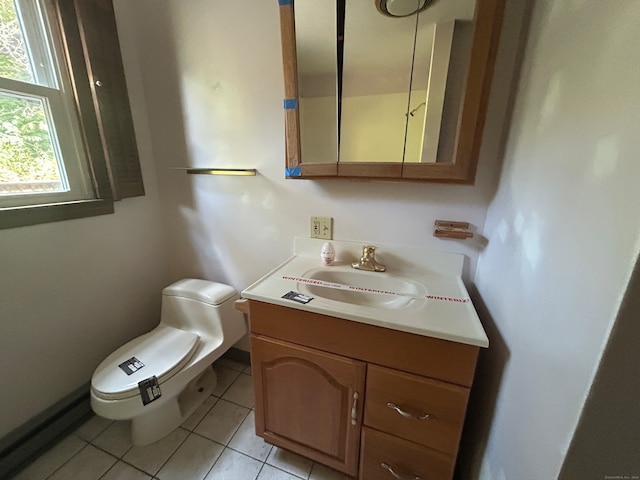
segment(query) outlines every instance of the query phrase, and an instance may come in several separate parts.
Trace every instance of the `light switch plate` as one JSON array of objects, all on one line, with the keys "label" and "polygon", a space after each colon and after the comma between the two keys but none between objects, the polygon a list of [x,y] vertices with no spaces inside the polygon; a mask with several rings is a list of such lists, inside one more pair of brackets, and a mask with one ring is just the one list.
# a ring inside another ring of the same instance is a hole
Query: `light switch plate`
[{"label": "light switch plate", "polygon": [[310,238],[317,238],[331,240],[333,236],[333,232],[332,217],[327,217],[312,216],[310,219]]}]

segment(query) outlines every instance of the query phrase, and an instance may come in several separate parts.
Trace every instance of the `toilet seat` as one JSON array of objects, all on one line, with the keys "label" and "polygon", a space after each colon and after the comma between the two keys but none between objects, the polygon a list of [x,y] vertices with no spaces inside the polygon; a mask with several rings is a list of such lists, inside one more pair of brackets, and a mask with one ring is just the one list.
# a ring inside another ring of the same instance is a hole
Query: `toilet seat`
[{"label": "toilet seat", "polygon": [[[114,400],[132,397],[139,395],[139,382],[155,375],[160,385],[168,380],[179,371],[191,358],[199,346],[199,336],[194,333],[162,325],[122,346],[110,355],[99,365],[94,374],[91,383],[93,392],[96,396],[106,400]],[[127,363],[134,364],[128,368]]]}]

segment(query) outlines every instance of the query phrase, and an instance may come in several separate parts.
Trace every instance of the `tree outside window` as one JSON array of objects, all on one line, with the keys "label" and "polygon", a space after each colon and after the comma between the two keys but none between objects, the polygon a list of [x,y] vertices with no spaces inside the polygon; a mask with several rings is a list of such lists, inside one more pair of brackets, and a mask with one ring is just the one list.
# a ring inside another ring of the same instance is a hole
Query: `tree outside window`
[{"label": "tree outside window", "polygon": [[[62,189],[59,167],[55,155],[44,105],[41,99],[18,95],[0,90],[0,195],[38,191],[57,191]],[[0,0],[0,76],[5,78],[33,84],[34,78],[23,32],[13,0]]]}]

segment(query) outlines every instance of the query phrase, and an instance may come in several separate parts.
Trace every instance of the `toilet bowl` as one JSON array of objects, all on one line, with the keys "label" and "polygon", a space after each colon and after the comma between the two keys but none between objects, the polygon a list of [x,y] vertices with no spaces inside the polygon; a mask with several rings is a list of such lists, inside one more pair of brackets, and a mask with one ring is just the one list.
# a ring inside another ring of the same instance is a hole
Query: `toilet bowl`
[{"label": "toilet bowl", "polygon": [[130,420],[133,445],[147,445],[160,439],[176,428],[194,412],[211,394],[215,388],[217,380],[211,364],[247,333],[247,326],[243,315],[234,308],[234,301],[240,296],[232,286],[196,279],[183,279],[163,289],[161,318],[158,326],[151,331],[127,343],[108,356],[97,368],[92,377],[90,395],[92,408],[97,415],[114,420]]}]

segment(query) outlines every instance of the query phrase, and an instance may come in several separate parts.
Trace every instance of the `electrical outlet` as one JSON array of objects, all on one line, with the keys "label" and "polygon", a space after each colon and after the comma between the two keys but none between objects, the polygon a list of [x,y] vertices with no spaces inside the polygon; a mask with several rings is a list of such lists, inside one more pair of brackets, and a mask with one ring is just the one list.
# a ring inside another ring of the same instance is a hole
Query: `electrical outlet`
[{"label": "electrical outlet", "polygon": [[317,238],[331,240],[333,235],[332,217],[324,217],[312,216],[310,219],[310,238]]}]

